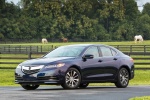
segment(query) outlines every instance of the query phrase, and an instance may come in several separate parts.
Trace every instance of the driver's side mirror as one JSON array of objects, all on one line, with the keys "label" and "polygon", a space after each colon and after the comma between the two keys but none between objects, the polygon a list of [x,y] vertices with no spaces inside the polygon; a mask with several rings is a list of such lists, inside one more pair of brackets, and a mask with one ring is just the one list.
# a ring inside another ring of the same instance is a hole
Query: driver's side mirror
[{"label": "driver's side mirror", "polygon": [[93,59],[94,57],[95,56],[91,54],[87,54],[82,57],[83,59],[84,60],[89,59]]}]

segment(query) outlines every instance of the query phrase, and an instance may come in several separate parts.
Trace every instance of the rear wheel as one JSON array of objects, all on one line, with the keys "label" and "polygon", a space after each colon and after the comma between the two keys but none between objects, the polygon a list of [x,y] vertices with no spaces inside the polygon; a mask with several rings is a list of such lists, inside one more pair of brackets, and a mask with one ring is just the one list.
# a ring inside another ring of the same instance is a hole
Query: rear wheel
[{"label": "rear wheel", "polygon": [[121,68],[119,71],[117,78],[117,82],[115,83],[116,87],[121,88],[126,88],[128,86],[129,80],[129,73],[127,69],[125,68]]},{"label": "rear wheel", "polygon": [[21,84],[22,87],[27,90],[34,90],[38,88],[40,86],[38,85],[32,85],[34,84],[29,85],[25,85]]},{"label": "rear wheel", "polygon": [[79,88],[85,88],[90,84],[88,83],[81,83],[79,86]]},{"label": "rear wheel", "polygon": [[81,81],[81,77],[80,72],[76,69],[74,68],[70,68],[66,73],[64,83],[60,85],[65,89],[74,89],[79,87]]}]

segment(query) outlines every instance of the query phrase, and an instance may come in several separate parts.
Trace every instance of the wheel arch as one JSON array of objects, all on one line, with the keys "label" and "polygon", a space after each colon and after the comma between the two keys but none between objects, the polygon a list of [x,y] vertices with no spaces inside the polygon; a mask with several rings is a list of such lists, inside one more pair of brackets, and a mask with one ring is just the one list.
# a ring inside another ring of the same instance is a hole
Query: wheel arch
[{"label": "wheel arch", "polygon": [[81,70],[79,66],[76,65],[72,65],[68,68],[76,68],[80,73],[81,75]]}]

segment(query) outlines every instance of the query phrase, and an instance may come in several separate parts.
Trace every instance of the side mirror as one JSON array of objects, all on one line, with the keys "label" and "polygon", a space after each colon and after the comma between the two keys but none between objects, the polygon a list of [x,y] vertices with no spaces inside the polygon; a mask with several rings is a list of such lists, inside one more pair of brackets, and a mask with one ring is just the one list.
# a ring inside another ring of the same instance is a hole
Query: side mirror
[{"label": "side mirror", "polygon": [[82,57],[84,60],[89,59],[93,59],[94,57],[95,56],[91,54],[87,54]]}]

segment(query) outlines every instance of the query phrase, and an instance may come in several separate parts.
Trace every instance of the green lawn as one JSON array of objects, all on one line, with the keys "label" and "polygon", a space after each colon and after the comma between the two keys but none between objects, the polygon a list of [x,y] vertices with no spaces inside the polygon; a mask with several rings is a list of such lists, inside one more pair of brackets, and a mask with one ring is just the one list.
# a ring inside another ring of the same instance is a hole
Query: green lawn
[{"label": "green lawn", "polygon": [[145,96],[141,97],[137,97],[129,99],[130,100],[150,100],[150,96]]},{"label": "green lawn", "polygon": [[51,46],[52,45],[57,46],[64,45],[77,44],[82,44],[80,43],[85,44],[100,44],[113,45],[150,45],[150,41],[148,40],[147,40],[142,43],[134,43],[134,41],[126,41],[112,42],[75,42],[61,43],[55,43],[49,42],[48,44],[36,43],[22,43],[8,44],[0,44],[1,45],[23,45],[21,46],[26,45],[50,45]]},{"label": "green lawn", "polygon": [[[149,76],[150,70],[144,71],[146,70],[136,70],[135,73],[135,78],[132,80],[131,80],[129,85],[150,85],[150,74]],[[0,69],[0,78],[1,76],[0,81],[0,86],[13,86],[18,85],[14,83],[14,71],[16,70],[6,69]],[[93,84],[93,83],[89,85],[92,85],[96,86],[107,85],[115,85],[111,83],[110,84],[108,83],[104,83],[106,84],[102,83],[102,84],[99,83]]]}]

